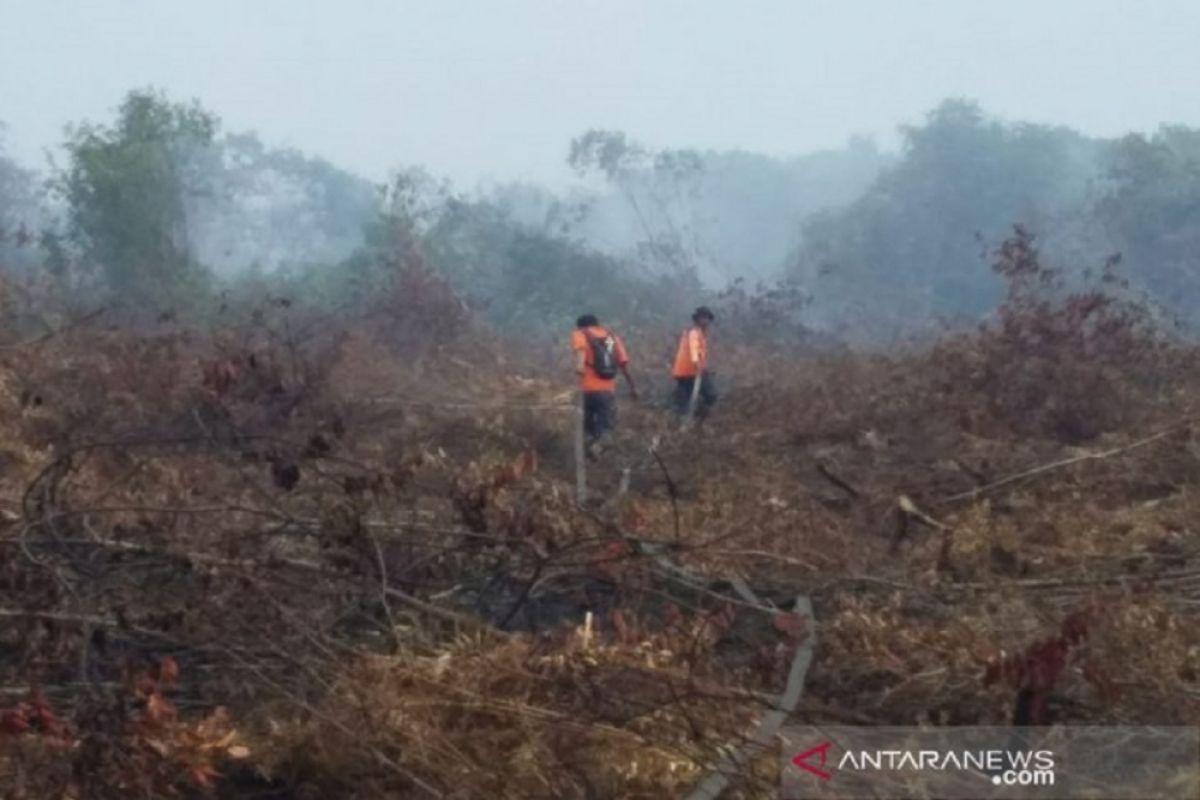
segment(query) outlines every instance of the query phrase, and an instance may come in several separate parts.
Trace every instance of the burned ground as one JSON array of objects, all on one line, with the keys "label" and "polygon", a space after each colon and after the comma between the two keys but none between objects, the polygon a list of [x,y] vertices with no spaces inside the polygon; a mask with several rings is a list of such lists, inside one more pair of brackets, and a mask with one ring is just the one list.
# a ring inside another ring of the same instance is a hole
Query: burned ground
[{"label": "burned ground", "polygon": [[[11,330],[0,357],[0,785],[9,797],[683,797],[776,701],[803,642],[815,643],[815,659],[792,720],[860,723],[1196,723],[1200,716],[1200,540],[1194,526],[1200,475],[1194,346],[1162,336],[1121,302],[1023,292],[1020,279],[993,324],[887,356],[792,349],[718,330],[723,401],[703,428],[681,434],[655,397],[624,403],[616,444],[588,473],[592,502],[576,505],[571,440],[576,417],[566,355],[494,336],[468,316],[434,332],[370,316],[334,324],[282,303],[231,316],[213,332],[172,324],[137,332],[95,317],[42,337]],[[775,756],[754,758],[730,790],[732,796],[765,797],[775,790]],[[1024,269],[1019,236],[997,263]],[[811,599],[813,619],[792,613],[797,595]]]}]

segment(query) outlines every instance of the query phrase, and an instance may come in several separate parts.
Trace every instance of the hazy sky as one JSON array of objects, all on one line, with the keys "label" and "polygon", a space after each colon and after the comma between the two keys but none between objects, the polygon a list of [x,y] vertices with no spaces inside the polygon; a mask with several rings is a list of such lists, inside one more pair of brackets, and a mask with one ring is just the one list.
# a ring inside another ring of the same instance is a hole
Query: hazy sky
[{"label": "hazy sky", "polygon": [[420,163],[470,189],[482,180],[524,178],[560,183],[570,175],[563,162],[570,138],[590,127],[618,128],[652,145],[742,148],[783,155],[842,144],[850,134],[867,133],[888,144],[898,123],[914,121],[945,96],[971,96],[1001,116],[1067,124],[1101,136],[1154,127],[1164,120],[1200,125],[1200,3],[1195,0],[743,0],[392,0],[0,0],[0,110],[9,150],[26,163],[42,164],[42,149],[61,140],[61,128],[71,120],[105,120],[126,90],[152,84],[181,99],[195,98],[219,114],[228,130],[256,129],[270,143],[294,145],[377,179],[396,166]]}]

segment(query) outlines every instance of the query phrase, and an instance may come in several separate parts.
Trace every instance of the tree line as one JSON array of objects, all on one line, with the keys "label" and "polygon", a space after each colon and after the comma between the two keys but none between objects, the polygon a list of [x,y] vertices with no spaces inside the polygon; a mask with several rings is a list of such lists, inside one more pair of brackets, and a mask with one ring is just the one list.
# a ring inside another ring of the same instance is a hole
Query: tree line
[{"label": "tree line", "polygon": [[1045,255],[1069,280],[1118,256],[1130,285],[1185,323],[1194,321],[1200,217],[1200,131],[1177,126],[1105,141],[1066,128],[998,120],[968,100],[948,100],[902,132],[899,152],[885,153],[864,139],[835,150],[785,160],[751,153],[647,148],[621,132],[592,130],[571,141],[565,157],[585,183],[573,190],[509,184],[466,195],[418,168],[399,171],[380,187],[323,159],[266,145],[253,134],[222,133],[220,120],[196,103],[179,103],[152,89],[129,92],[109,122],[76,124],[66,130],[63,164],[40,176],[0,154],[0,266],[15,274],[43,276],[65,291],[143,306],[199,309],[213,305],[222,294],[252,286],[332,305],[354,303],[386,283],[397,224],[409,232],[408,253],[449,280],[474,307],[500,326],[528,330],[569,321],[582,308],[639,321],[726,290],[784,298],[805,326],[868,342],[937,325],[972,324],[995,307],[1004,289],[979,258],[1018,223],[1037,232]]}]

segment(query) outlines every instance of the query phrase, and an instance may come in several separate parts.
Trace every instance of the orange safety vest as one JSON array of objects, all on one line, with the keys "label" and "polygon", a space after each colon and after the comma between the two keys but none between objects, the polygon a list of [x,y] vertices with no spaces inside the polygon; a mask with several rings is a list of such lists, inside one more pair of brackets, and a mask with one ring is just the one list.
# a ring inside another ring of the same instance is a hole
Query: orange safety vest
[{"label": "orange safety vest", "polygon": [[587,329],[587,334],[582,330],[576,329],[572,334],[572,350],[585,353],[585,372],[581,380],[581,389],[586,392],[610,392],[615,389],[616,379],[605,379],[596,374],[593,367],[594,356],[586,335],[590,335],[596,339],[604,339],[610,336],[614,338],[615,354],[618,365],[623,367],[629,363],[629,357],[621,338],[610,330],[602,326],[594,326]]},{"label": "orange safety vest", "polygon": [[697,364],[700,371],[707,369],[707,335],[696,325],[685,330],[681,336],[672,373],[675,378],[688,378],[697,376]]}]

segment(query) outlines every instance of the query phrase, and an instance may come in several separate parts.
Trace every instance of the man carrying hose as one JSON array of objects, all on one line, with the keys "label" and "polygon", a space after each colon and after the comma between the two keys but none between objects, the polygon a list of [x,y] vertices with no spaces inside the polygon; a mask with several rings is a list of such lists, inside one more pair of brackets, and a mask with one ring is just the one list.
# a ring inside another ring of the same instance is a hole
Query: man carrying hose
[{"label": "man carrying hose", "polygon": [[698,421],[702,420],[717,400],[717,392],[713,377],[708,370],[708,330],[715,317],[709,308],[701,305],[692,316],[693,325],[686,329],[681,336],[672,372],[675,380],[674,405],[676,411],[686,422],[693,417]]},{"label": "man carrying hose", "polygon": [[596,459],[603,445],[603,439],[615,429],[616,421],[615,383],[618,372],[623,374],[629,386],[631,398],[637,399],[636,385],[628,369],[629,358],[624,345],[620,338],[608,328],[601,326],[593,314],[585,314],[577,319],[577,327],[572,336],[572,347],[576,355],[576,372],[580,378],[580,386],[583,396],[583,424],[588,459]]}]

